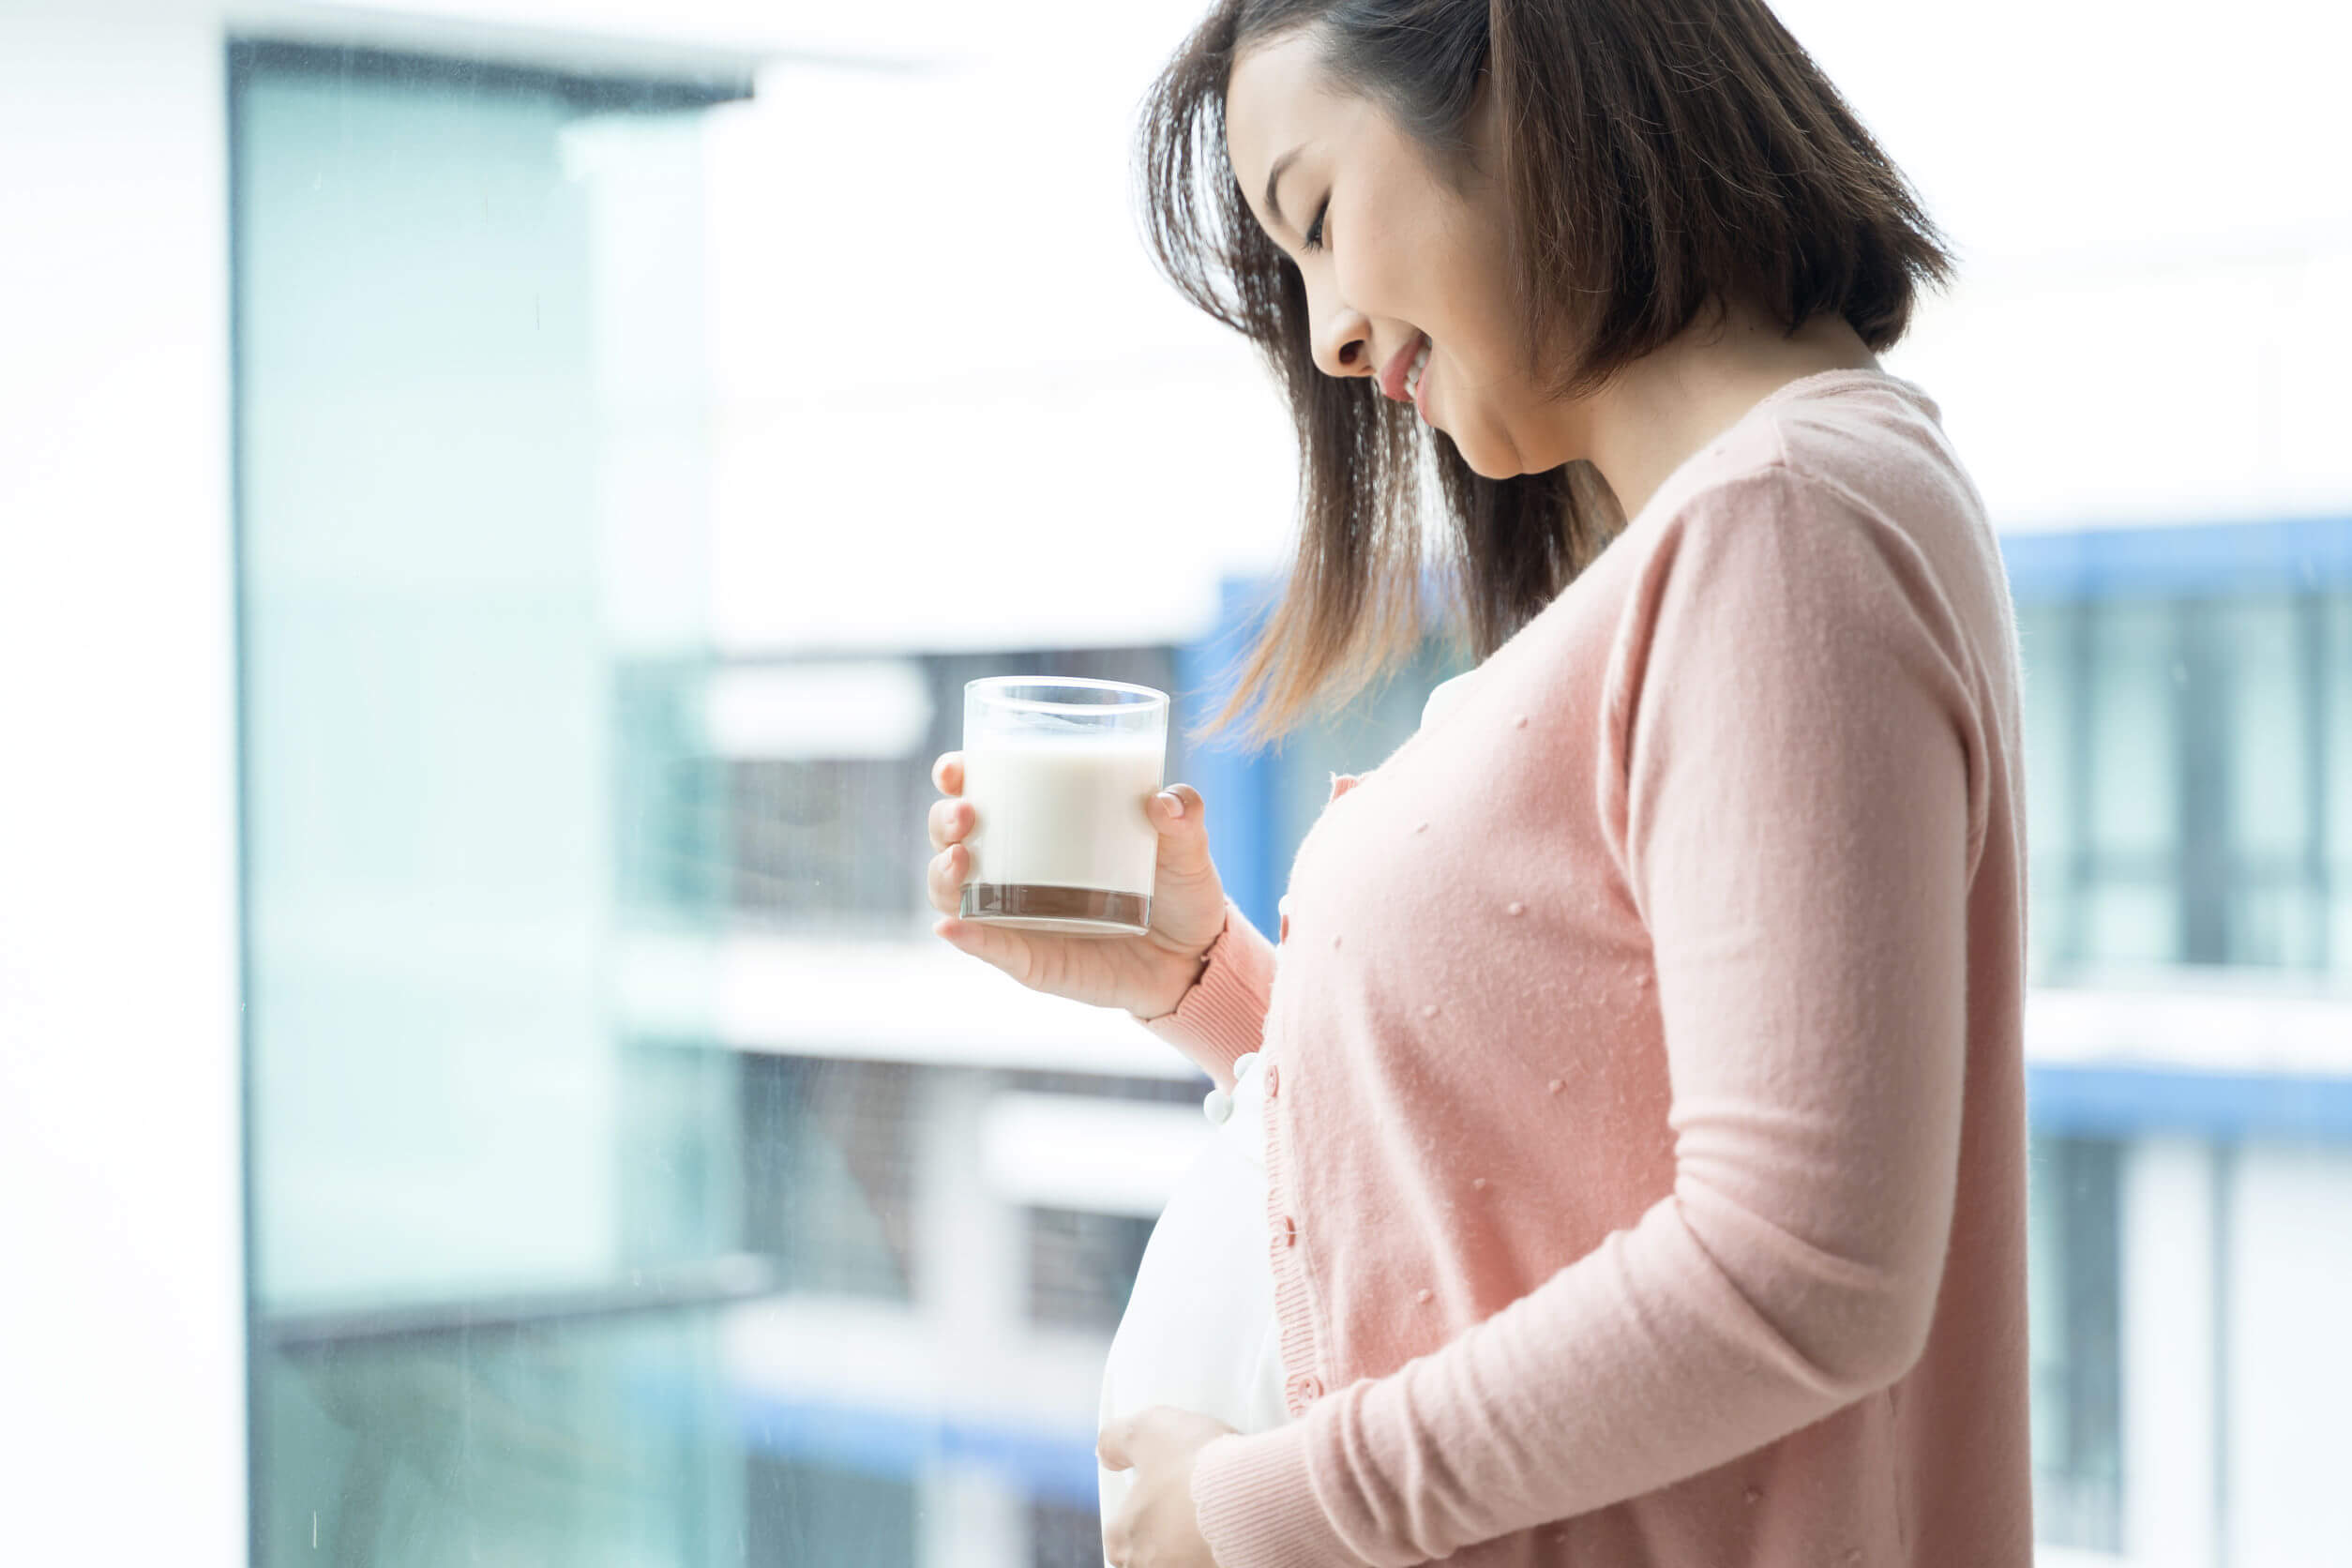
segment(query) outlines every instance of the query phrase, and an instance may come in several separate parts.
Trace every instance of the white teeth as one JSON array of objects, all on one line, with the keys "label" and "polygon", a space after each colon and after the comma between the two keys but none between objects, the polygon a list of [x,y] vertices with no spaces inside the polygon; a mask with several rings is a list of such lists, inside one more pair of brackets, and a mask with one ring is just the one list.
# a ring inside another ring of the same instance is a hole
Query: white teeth
[{"label": "white teeth", "polygon": [[1420,348],[1409,367],[1405,386],[1409,399],[1416,394],[1419,382],[1425,368],[1431,346],[1429,340],[1425,338]]}]

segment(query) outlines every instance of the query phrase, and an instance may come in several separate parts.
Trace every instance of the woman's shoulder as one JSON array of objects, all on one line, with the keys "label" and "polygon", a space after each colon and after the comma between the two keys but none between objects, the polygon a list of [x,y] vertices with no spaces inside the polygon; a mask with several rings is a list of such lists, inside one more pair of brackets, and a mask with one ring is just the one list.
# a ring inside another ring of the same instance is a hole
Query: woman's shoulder
[{"label": "woman's shoulder", "polygon": [[1625,656],[1649,654],[1657,640],[1737,628],[1737,636],[1698,636],[1711,656],[1748,671],[1781,653],[1801,661],[1817,641],[1857,647],[1870,639],[1930,645],[1950,668],[1966,672],[1975,702],[1998,707],[2003,726],[2014,723],[2017,654],[2005,568],[1982,497],[1943,433],[1934,402],[1907,382],[1876,373],[1850,373],[1772,399],[1731,433],[1708,465],[1686,467],[1680,491],[1645,520],[1649,537],[1631,562],[1617,632],[1620,675],[1637,678]]},{"label": "woman's shoulder", "polygon": [[1932,555],[1980,558],[1992,539],[1987,509],[1941,425],[1939,406],[1917,384],[1881,371],[1838,370],[1802,377],[1777,389],[1681,465],[1651,499],[1633,533],[1650,534],[1652,545],[1668,545],[1676,533],[1714,520],[1752,529],[1770,517],[1788,520],[1810,531],[1832,527],[1840,520],[1867,529],[1876,525],[1908,536]]},{"label": "woman's shoulder", "polygon": [[1926,464],[1956,472],[1958,457],[1943,430],[1941,406],[1919,384],[1882,370],[1845,369],[1797,377],[1768,393],[1677,471],[1678,490],[1689,495],[1772,468],[1786,469],[1809,478],[1851,481],[1872,472]]},{"label": "woman's shoulder", "polygon": [[1890,483],[1914,488],[1924,486],[1946,492],[1961,511],[1970,509],[1978,500],[1943,426],[1940,406],[1917,384],[1881,371],[1843,371],[1802,379],[1758,404],[1758,442],[1778,464],[1809,478],[1865,493]]}]

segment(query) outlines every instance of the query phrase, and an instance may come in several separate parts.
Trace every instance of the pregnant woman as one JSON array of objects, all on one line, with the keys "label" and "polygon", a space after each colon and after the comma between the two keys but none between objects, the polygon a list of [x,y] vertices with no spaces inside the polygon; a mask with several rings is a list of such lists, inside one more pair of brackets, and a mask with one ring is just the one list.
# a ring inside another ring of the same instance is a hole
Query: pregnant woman
[{"label": "pregnant woman", "polygon": [[1158,1226],[1104,1379],[1105,1559],[1116,1568],[1395,1568],[1423,1561],[1559,1568],[2030,1568],[2022,996],[2026,911],[2016,630],[1995,536],[1929,395],[1877,363],[1953,262],[1902,176],[1759,0],[1228,0],[1181,49],[1148,100],[1142,147],[1155,253],[1180,289],[1263,350],[1295,411],[1305,493],[1296,568],[1215,729],[1257,699],[1262,741],[1418,644],[1419,521],[1443,529],[1478,664],[1376,768],[1342,778],[1296,852],[1272,942],[1223,892],[1198,790],[1180,784],[1149,807],[1161,843],[1150,933],[1119,941],[1066,940],[954,919],[972,820],[955,752],[936,764],[929,889],[942,938],[1032,988],[1130,1014],[1211,1075],[1216,1135]]}]

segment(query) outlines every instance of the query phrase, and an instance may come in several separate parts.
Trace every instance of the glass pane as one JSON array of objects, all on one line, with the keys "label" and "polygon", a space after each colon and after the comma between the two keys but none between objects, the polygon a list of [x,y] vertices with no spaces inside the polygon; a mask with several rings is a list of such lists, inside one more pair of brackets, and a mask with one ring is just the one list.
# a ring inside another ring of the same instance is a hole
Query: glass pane
[{"label": "glass pane", "polygon": [[2180,852],[2179,692],[2188,685],[2189,673],[2174,633],[2175,607],[2164,601],[2118,600],[2090,607],[2088,687],[2090,731],[2088,817],[2081,827],[2090,859],[2084,957],[2095,963],[2142,964],[2179,958],[2178,858]]},{"label": "glass pane", "polygon": [[2338,976],[2352,975],[2352,591],[2329,596],[2325,611],[2326,635],[2321,663],[2324,721],[2320,731],[2325,748],[2323,784],[2326,879],[2331,899],[2328,912],[2329,969]]},{"label": "glass pane", "polygon": [[2122,1449],[2120,1416],[2118,1146],[2110,1140],[2037,1134],[2029,1139],[2029,1341],[2033,1383],[2032,1428],[2037,1539],[2051,1543],[2113,1552],[2119,1544]]},{"label": "glass pane", "polygon": [[913,1142],[920,1131],[916,1070],[901,1063],[825,1061],[798,1057],[756,1057],[743,1062],[743,1129],[749,1163],[743,1173],[746,1239],[751,1247],[783,1260],[786,1280],[794,1288],[904,1302],[912,1299],[917,1266],[912,1228],[916,1175]]},{"label": "glass pane", "polygon": [[2143,967],[2165,964],[2178,958],[2180,897],[2172,880],[2126,879],[2111,874],[2095,881],[2084,902],[2084,921],[2091,952],[2101,964]]},{"label": "glass pane", "polygon": [[2303,969],[2325,964],[2320,945],[2321,887],[2314,872],[2317,746],[2313,721],[2320,606],[2302,596],[2278,596],[2218,602],[2213,608],[2216,648],[2223,665],[2223,740],[2216,751],[2227,763],[2224,789],[2228,907],[2224,921],[2228,958],[2234,964]]},{"label": "glass pane", "polygon": [[263,1563],[438,1564],[460,1562],[568,1563],[593,1568],[743,1560],[719,1553],[721,1531],[731,1551],[745,1502],[733,1413],[719,1397],[716,1341],[702,1314],[683,1311],[632,1321],[467,1326],[371,1339],[344,1328],[336,1339],[275,1344],[262,1358],[257,1418],[266,1440],[265,1515],[255,1521]]},{"label": "glass pane", "polygon": [[2174,610],[2169,603],[2124,600],[2101,604],[2091,611],[2090,700],[2093,782],[2088,836],[2099,854],[2168,855],[2178,851],[2176,692],[2189,678],[2173,636]]},{"label": "glass pane", "polygon": [[2027,832],[2030,905],[2028,926],[2030,965],[2036,977],[2074,957],[2072,918],[2076,838],[2073,808],[2074,750],[2068,741],[2075,730],[2076,634],[2084,611],[2073,601],[2052,600],[2017,606],[2022,667],[2028,795]]},{"label": "glass pane", "polygon": [[2296,602],[2282,596],[2221,602],[2212,607],[2216,645],[2224,662],[2224,718],[2228,742],[2224,752],[2230,765],[2228,834],[2248,867],[2292,864],[2307,841],[2308,728],[2304,706],[2307,688]]},{"label": "glass pane", "polygon": [[699,111],[610,84],[427,61],[256,45],[233,56],[255,1350],[255,1521],[264,1560],[436,1564],[458,1560],[641,1563],[741,1560],[746,1447],[721,1366],[718,1306],[775,1288],[776,1270],[747,1255],[742,1073],[710,1044],[712,940],[725,887],[728,803],[704,739],[705,617]]}]

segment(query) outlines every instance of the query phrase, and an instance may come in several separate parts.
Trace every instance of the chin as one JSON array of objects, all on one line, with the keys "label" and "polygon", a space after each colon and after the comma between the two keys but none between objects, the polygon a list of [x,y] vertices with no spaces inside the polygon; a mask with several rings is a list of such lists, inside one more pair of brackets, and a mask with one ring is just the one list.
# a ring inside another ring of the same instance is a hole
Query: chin
[{"label": "chin", "polygon": [[1479,420],[1464,434],[1439,426],[1465,464],[1478,476],[1491,480],[1509,479],[1529,472],[1522,460],[1515,444],[1489,421]]},{"label": "chin", "polygon": [[1527,471],[1516,460],[1515,455],[1486,442],[1464,442],[1455,440],[1455,450],[1469,468],[1479,476],[1492,480],[1501,480],[1518,476]]}]

